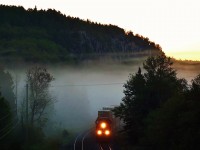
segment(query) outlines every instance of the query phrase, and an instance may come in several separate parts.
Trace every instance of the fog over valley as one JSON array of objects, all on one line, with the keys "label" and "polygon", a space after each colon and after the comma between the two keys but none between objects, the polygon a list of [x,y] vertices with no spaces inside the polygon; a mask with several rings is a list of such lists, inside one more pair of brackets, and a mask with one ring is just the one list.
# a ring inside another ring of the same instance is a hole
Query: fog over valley
[{"label": "fog over valley", "polygon": [[[91,127],[94,123],[97,116],[97,112],[103,107],[108,106],[119,105],[122,97],[123,97],[123,85],[128,78],[129,74],[137,71],[139,65],[133,66],[129,66],[118,64],[98,64],[94,65],[88,64],[90,65],[70,66],[54,66],[56,67],[48,66],[47,68],[50,73],[54,76],[55,80],[51,84],[49,89],[51,94],[56,100],[54,107],[49,110],[51,115],[49,118],[49,122],[67,129],[74,130],[81,129]],[[13,78],[16,85],[16,76],[17,78],[17,83],[18,107],[21,107],[21,102],[26,96],[25,88],[26,80],[26,68],[29,66],[23,68],[13,69],[9,69],[13,77]]]},{"label": "fog over valley", "polygon": [[[137,2],[133,5],[143,11],[137,11],[129,21],[135,21],[134,28],[126,29],[127,23],[122,27],[120,23],[102,22],[88,16],[73,15],[72,11],[66,12],[55,6],[50,7],[35,5],[28,7],[23,2],[19,5],[7,2],[0,4],[0,150],[84,150],[134,150],[138,149],[147,150],[153,149],[168,150],[175,149],[200,149],[199,141],[200,137],[200,62],[198,58],[192,56],[198,53],[198,49],[195,45],[196,30],[195,21],[197,16],[193,15],[193,19],[188,16],[182,18],[174,19],[168,15],[168,10],[172,8],[171,15],[186,11],[182,4],[188,8],[194,3],[174,3],[162,4],[158,1],[150,2],[153,6],[163,9],[161,14],[165,17],[158,18],[158,9],[155,9],[156,13],[149,13],[145,7],[152,8],[145,0],[137,6]],[[94,8],[97,2],[84,2],[84,6]],[[120,16],[113,13],[113,8],[117,6],[110,3],[109,11],[116,16],[118,21]],[[174,29],[178,26],[178,30],[164,31],[163,25]],[[138,30],[137,21],[142,21],[143,26],[139,25],[142,30]],[[173,37],[180,32],[180,38],[169,38],[169,33]],[[150,32],[159,34],[156,38],[147,32]],[[159,26],[167,35],[157,31]],[[155,22],[163,23],[163,19],[169,23],[159,25]],[[184,31],[195,30],[189,35]],[[119,11],[122,18],[128,16]],[[146,13],[155,19],[144,17]],[[146,31],[148,26],[153,26],[152,30]],[[165,6],[167,15],[163,15],[165,10],[161,5]],[[179,24],[188,25],[187,29]],[[102,14],[104,9],[100,9],[100,17]],[[148,18],[146,24],[142,18]],[[196,8],[189,11],[196,13]],[[188,41],[192,43],[187,46]],[[124,5],[119,5],[121,9]],[[123,7],[129,11],[128,7]],[[188,24],[187,18],[191,24]]]},{"label": "fog over valley", "polygon": [[[49,89],[51,94],[56,102],[48,109],[49,119],[46,128],[48,132],[53,132],[59,129],[65,129],[69,130],[73,132],[84,130],[93,127],[99,110],[106,106],[115,106],[119,105],[124,95],[123,92],[124,88],[123,85],[128,79],[130,73],[135,73],[138,71],[138,67],[142,67],[142,61],[138,61],[137,63],[131,64],[123,64],[117,63],[113,64],[109,63],[108,64],[104,63],[93,63],[74,66],[60,65],[56,66],[47,66],[48,71],[54,76],[55,80],[51,84]],[[25,88],[26,80],[26,70],[28,66],[24,67],[18,67],[13,70],[13,67],[7,70],[12,74],[15,85],[17,77],[17,87],[18,107],[20,110],[22,100],[24,100],[26,96]],[[175,63],[174,67],[177,69],[178,77],[186,78],[190,82],[199,72],[196,68],[188,64],[186,69],[186,65],[180,64]]]}]

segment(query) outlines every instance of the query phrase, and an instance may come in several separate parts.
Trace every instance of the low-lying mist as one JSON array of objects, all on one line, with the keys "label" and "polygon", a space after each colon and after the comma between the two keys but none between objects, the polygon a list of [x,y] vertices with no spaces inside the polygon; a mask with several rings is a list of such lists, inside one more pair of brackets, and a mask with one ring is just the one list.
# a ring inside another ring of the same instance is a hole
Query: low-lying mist
[{"label": "low-lying mist", "polygon": [[[47,66],[48,71],[54,76],[55,80],[51,83],[50,90],[51,95],[55,98],[56,102],[48,109],[49,113],[49,120],[47,124],[46,130],[50,134],[60,129],[66,129],[73,132],[85,130],[93,127],[96,119],[98,110],[105,106],[119,105],[123,96],[123,84],[127,81],[129,74],[137,72],[139,66],[142,68],[142,61],[138,61],[137,63],[131,64],[123,64],[111,63],[107,64],[90,63],[75,66],[61,65],[55,65]],[[26,70],[31,66],[24,67],[18,67],[14,69],[9,70],[12,74],[15,83],[17,80],[17,86],[18,108],[20,108],[22,100],[25,99]],[[190,66],[184,70],[185,65],[176,64],[173,66],[177,69],[178,77],[182,77],[190,80],[194,78],[200,72],[196,69]]]},{"label": "low-lying mist", "polygon": [[190,85],[190,81],[195,78],[199,73],[200,75],[200,62],[196,61],[198,62],[192,61],[175,61],[175,62],[173,66],[177,71],[177,77],[180,78],[185,78],[188,82]]},{"label": "low-lying mist", "polygon": [[[47,124],[47,129],[52,131],[60,128],[64,128],[71,131],[76,131],[85,130],[90,128],[94,126],[94,123],[97,117],[97,112],[105,106],[119,105],[122,97],[123,97],[123,85],[128,78],[129,74],[137,71],[138,67],[142,65],[141,61],[135,65],[109,64],[87,63],[82,65],[70,66],[64,65],[46,66],[49,72],[54,76],[55,80],[51,84],[50,88],[49,88],[51,95],[55,98],[56,102],[48,109],[49,113],[49,120]],[[26,77],[26,70],[31,66],[24,66],[22,67],[18,67],[14,69],[9,69],[13,77],[14,82],[18,81],[17,82],[17,86],[18,108],[22,107],[21,106],[21,102],[25,99],[26,95],[25,91]]]}]

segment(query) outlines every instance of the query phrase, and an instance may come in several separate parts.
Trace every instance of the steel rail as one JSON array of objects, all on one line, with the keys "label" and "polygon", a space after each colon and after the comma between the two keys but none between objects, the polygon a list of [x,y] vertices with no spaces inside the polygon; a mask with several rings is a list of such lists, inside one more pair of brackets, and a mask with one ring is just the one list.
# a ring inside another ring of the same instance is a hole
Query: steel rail
[{"label": "steel rail", "polygon": [[84,145],[84,141],[85,139],[91,131],[87,131],[89,132],[86,132],[82,139],[82,146],[82,150],[84,150],[84,146],[83,145]]}]

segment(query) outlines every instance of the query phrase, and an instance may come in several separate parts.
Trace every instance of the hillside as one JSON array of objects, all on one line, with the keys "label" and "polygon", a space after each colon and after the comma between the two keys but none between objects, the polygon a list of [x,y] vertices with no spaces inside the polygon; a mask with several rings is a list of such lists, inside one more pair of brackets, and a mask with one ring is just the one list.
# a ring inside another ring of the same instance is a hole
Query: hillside
[{"label": "hillside", "polygon": [[72,62],[87,59],[96,59],[107,56],[113,57],[117,57],[120,55],[127,57],[134,57],[140,55],[148,55],[153,52],[161,51],[161,47],[153,42],[152,42],[147,38],[137,34],[133,34],[131,31],[127,32],[123,29],[113,25],[105,25],[92,22],[88,20],[86,21],[76,18],[64,15],[58,11],[50,9],[48,10],[44,10],[30,9],[26,10],[22,7],[0,5],[0,60],[7,61],[19,60],[33,62]]}]

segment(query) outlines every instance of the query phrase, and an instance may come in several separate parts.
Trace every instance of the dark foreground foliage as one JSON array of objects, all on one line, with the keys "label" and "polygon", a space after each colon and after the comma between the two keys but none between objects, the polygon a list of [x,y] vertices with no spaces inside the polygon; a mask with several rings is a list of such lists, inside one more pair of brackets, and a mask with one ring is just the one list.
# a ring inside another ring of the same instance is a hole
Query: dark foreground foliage
[{"label": "dark foreground foliage", "polygon": [[176,71],[172,67],[172,61],[163,54],[155,57],[149,57],[145,62],[143,66],[146,72],[143,75],[140,68],[136,74],[130,75],[129,79],[124,86],[125,88],[124,92],[125,96],[122,100],[121,105],[115,109],[115,115],[120,117],[125,122],[124,131],[125,135],[128,135],[128,139],[132,146],[136,148],[158,150],[175,150],[179,149],[184,150],[194,150],[200,149],[200,131],[199,127],[200,123],[200,75],[192,80],[192,85],[188,85],[185,79],[178,79],[176,76]]},{"label": "dark foreground foliage", "polygon": [[28,111],[29,116],[27,121],[26,118],[26,104],[23,100],[21,107],[17,110],[17,105],[14,93],[13,92],[14,87],[13,82],[12,76],[1,67],[0,70],[0,150],[56,150],[60,149],[64,144],[64,147],[71,147],[71,140],[74,138],[72,133],[69,132],[60,127],[56,127],[60,130],[53,134],[55,135],[48,136],[44,133],[44,129],[46,121],[48,120],[46,108],[51,104],[52,106],[54,102],[49,93],[48,90],[50,83],[54,78],[48,71],[45,67],[39,66],[35,66],[28,69],[27,74],[27,83],[29,86]]},{"label": "dark foreground foliage", "polygon": [[[43,131],[39,128],[28,126],[21,128],[23,127],[19,126],[11,134],[11,135],[0,141],[0,149],[3,150],[57,150],[62,148],[63,146],[61,145],[65,145],[65,147],[70,147],[70,146],[72,138],[71,132],[70,134],[66,136],[67,135],[64,136],[62,132],[57,133],[55,136],[47,137],[45,135]],[[63,130],[63,132],[66,132],[66,130]],[[66,143],[66,139],[68,140]],[[28,130],[28,134],[27,132]]]}]

